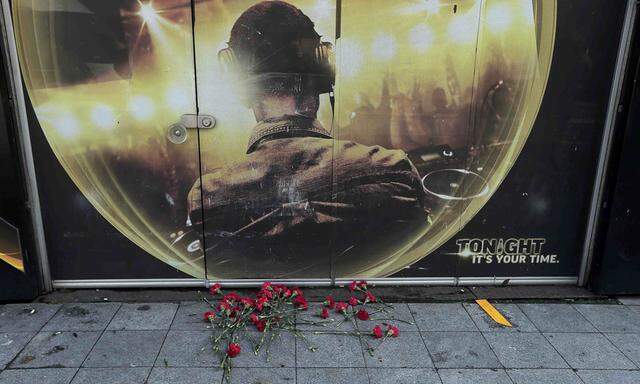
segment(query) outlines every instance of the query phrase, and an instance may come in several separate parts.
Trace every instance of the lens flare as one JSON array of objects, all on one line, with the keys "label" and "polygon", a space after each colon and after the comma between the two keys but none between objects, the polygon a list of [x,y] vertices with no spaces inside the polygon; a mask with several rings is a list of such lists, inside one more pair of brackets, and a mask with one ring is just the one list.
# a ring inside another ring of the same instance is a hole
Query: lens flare
[{"label": "lens flare", "polygon": [[157,12],[156,11],[153,7],[151,3],[140,3],[140,9],[138,13],[142,18],[145,22],[150,22],[154,20],[157,16]]},{"label": "lens flare", "polygon": [[130,105],[130,111],[134,118],[138,120],[148,120],[154,115],[155,109],[154,105],[151,99],[149,97],[138,95],[131,98]]},{"label": "lens flare", "polygon": [[418,24],[410,30],[409,35],[409,40],[411,44],[417,51],[422,52],[426,51],[433,43],[434,39],[434,35],[432,30],[427,25],[423,24]]},{"label": "lens flare", "polygon": [[116,117],[114,113],[113,109],[106,105],[98,105],[93,108],[91,115],[91,121],[98,127],[104,130],[110,130],[114,128],[117,124]]},{"label": "lens flare", "polygon": [[375,58],[385,61],[392,59],[395,54],[396,50],[396,42],[392,35],[386,34],[378,34],[374,39],[372,45],[373,52],[372,53]]}]

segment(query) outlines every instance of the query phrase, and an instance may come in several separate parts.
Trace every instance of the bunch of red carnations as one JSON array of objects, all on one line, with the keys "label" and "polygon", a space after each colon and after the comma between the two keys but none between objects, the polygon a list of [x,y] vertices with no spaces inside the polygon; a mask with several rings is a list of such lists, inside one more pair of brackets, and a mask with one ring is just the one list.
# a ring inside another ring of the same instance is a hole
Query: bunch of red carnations
[{"label": "bunch of red carnations", "polygon": [[[380,324],[376,324],[372,329],[370,335],[377,339],[382,339],[382,341],[389,337],[398,337],[400,332],[398,327],[385,321],[391,320],[400,321],[394,318],[393,313],[393,307],[385,303],[371,292],[366,281],[353,281],[347,286],[351,295],[346,301],[337,301],[331,296],[327,296],[320,311],[319,316],[323,319],[330,319],[330,309],[344,317],[345,321],[357,319],[364,323],[356,326],[360,329],[364,329],[366,321],[386,320]],[[372,355],[375,349],[365,338],[368,352]],[[366,334],[360,332],[356,332],[357,335],[362,336]],[[377,314],[382,314],[383,318],[378,318]],[[384,325],[387,330],[382,330]]]},{"label": "bunch of red carnations", "polygon": [[276,338],[281,331],[288,330],[295,333],[295,325],[296,313],[308,309],[308,303],[302,291],[298,288],[292,288],[282,285],[265,282],[257,293],[253,297],[241,296],[234,292],[223,293],[220,284],[215,284],[210,287],[210,293],[216,297],[220,297],[216,303],[205,299],[212,309],[204,313],[204,320],[211,323],[216,332],[212,337],[214,351],[221,355],[221,366],[224,370],[226,380],[230,375],[232,366],[231,359],[237,356],[242,352],[241,343],[241,331],[254,329],[265,334],[270,333],[269,337],[261,337],[259,343],[254,346],[253,353],[257,355],[264,344]]},{"label": "bunch of red carnations", "polygon": [[[211,323],[216,332],[212,337],[214,351],[220,355],[225,381],[229,381],[232,367],[232,359],[242,353],[241,338],[247,333],[242,331],[254,329],[263,334],[260,340],[253,348],[253,352],[256,356],[264,345],[268,355],[268,343],[276,339],[282,331],[292,332],[296,337],[303,339],[311,351],[317,349],[308,343],[303,333],[296,329],[296,317],[299,324],[313,324],[318,326],[335,325],[330,332],[314,331],[315,334],[330,333],[351,334],[358,337],[369,336],[383,341],[389,337],[398,337],[399,329],[390,323],[382,323],[386,330],[376,324],[370,332],[351,331],[342,332],[337,329],[343,322],[353,322],[356,330],[366,327],[364,321],[376,320],[375,315],[381,313],[385,316],[382,320],[394,320],[391,306],[385,303],[374,295],[365,281],[353,281],[348,287],[350,294],[348,300],[336,302],[332,296],[328,296],[319,310],[319,321],[309,316],[297,316],[302,311],[306,311],[309,305],[301,289],[288,287],[284,285],[265,282],[260,289],[253,297],[241,296],[234,292],[224,293],[220,284],[215,284],[210,287],[210,293],[219,300],[215,302],[205,299],[212,309],[204,313],[204,320]],[[330,311],[337,313],[342,319],[332,319]],[[371,354],[375,349],[366,340],[367,348]],[[357,324],[358,319],[363,324]]]}]

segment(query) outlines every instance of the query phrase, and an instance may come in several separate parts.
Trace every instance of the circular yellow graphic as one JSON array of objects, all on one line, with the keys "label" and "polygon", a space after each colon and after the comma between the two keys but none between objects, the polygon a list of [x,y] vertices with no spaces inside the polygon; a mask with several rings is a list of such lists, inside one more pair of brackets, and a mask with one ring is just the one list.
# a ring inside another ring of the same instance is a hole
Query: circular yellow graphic
[{"label": "circular yellow graphic", "polygon": [[[205,259],[197,236],[182,247],[173,246],[194,230],[187,213],[187,195],[195,181],[247,156],[247,144],[256,121],[253,111],[242,103],[244,89],[225,72],[216,54],[226,46],[232,24],[254,1],[131,0],[95,2],[19,0],[13,2],[14,25],[24,80],[38,121],[53,152],[76,186],[106,220],[143,250],[190,276],[205,277]],[[420,225],[385,239],[370,239],[365,247],[352,251],[349,262],[335,264],[335,277],[386,277],[428,256],[472,219],[501,184],[522,149],[533,126],[545,91],[553,52],[556,17],[555,1],[468,0],[453,2],[441,0],[342,0],[338,29],[336,1],[329,0],[288,1],[309,16],[323,40],[335,44],[336,79],[333,108],[328,94],[321,95],[318,121],[337,140],[406,151],[421,177],[429,213]],[[246,260],[216,257],[215,268],[207,264],[208,279],[262,277],[328,277],[322,268],[299,269],[300,262],[283,263],[278,271],[252,271]],[[305,255],[288,255],[291,259],[304,260]],[[212,117],[208,124],[197,114]],[[329,265],[331,254],[321,263]]]}]

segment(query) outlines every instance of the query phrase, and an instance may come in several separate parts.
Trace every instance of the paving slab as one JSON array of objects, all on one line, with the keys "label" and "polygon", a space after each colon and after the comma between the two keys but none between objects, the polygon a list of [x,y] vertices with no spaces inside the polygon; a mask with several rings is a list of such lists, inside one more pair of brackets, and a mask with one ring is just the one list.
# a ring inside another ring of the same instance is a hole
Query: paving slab
[{"label": "paving slab", "polygon": [[423,332],[422,335],[434,365],[438,368],[502,368],[502,366],[481,333],[475,332]]},{"label": "paving slab", "polygon": [[584,384],[572,369],[511,369],[506,371],[514,383],[515,384]]},{"label": "paving slab", "polygon": [[575,308],[601,332],[610,333],[640,333],[640,312],[636,312],[630,309],[630,307],[622,305],[586,304],[576,304]]},{"label": "paving slab", "polygon": [[150,368],[81,368],[72,381],[71,384],[146,384],[146,380],[150,372]]},{"label": "paving slab", "polygon": [[640,333],[640,313],[633,312],[628,306],[618,305],[586,304],[579,304],[574,307],[600,331],[606,333]]},{"label": "paving slab", "polygon": [[309,331],[337,331],[352,332],[357,330],[357,323],[352,319],[347,319],[344,315],[337,313],[333,310],[330,310],[330,319],[323,319],[319,316],[320,308],[321,308],[319,304],[312,304],[308,311],[304,311],[298,314],[296,320],[296,327],[298,330]]},{"label": "paving slab", "polygon": [[636,384],[640,383],[640,371],[616,370],[579,370],[577,373],[585,384]]},{"label": "paving slab", "polygon": [[0,372],[0,384],[69,384],[77,371],[77,368],[46,368],[44,369],[11,369]]},{"label": "paving slab", "polygon": [[640,306],[636,305],[631,305],[633,306],[627,306],[632,312],[638,314],[636,315],[640,316]]},{"label": "paving slab", "polygon": [[622,297],[618,297],[618,301],[624,305],[636,306],[640,306],[640,296],[624,296]]},{"label": "paving slab", "polygon": [[60,308],[60,305],[35,303],[27,303],[25,304],[7,304],[0,307],[0,332],[38,332],[43,327],[45,323],[51,319]]},{"label": "paving slab", "polygon": [[82,363],[100,336],[100,332],[40,332],[34,336],[22,351],[10,365],[13,368],[63,368],[80,367]]},{"label": "paving slab", "polygon": [[368,371],[370,382],[370,384],[441,384],[441,381],[436,371],[433,369],[401,368],[369,368]]},{"label": "paving slab", "polygon": [[343,367],[347,368],[356,367],[365,367],[363,352],[359,337],[350,335],[316,334],[313,332],[302,332],[310,346],[317,348],[315,351],[311,351],[305,342],[297,337],[296,342],[296,358],[298,367]]},{"label": "paving slab", "polygon": [[478,331],[478,329],[463,306],[459,303],[411,303],[409,306],[411,312],[420,331]]},{"label": "paving slab", "polygon": [[640,334],[605,334],[606,337],[622,352],[640,368]]},{"label": "paving slab", "polygon": [[36,334],[33,332],[28,333],[0,333],[0,371],[4,369],[8,363],[15,358],[15,357],[32,338]]},{"label": "paving slab", "polygon": [[443,369],[438,371],[443,384],[476,384],[480,383],[485,384],[513,384],[506,372],[501,369]]},{"label": "paving slab", "polygon": [[597,332],[596,328],[579,312],[571,304],[519,304],[520,308],[528,318],[534,324],[536,328],[542,332]]},{"label": "paving slab", "polygon": [[178,304],[170,303],[124,303],[120,308],[106,329],[113,330],[146,330],[169,329],[178,308]]},{"label": "paving slab", "polygon": [[539,332],[535,326],[520,309],[516,304],[493,304],[496,309],[512,324],[512,327],[506,327],[497,323],[486,314],[478,304],[474,303],[465,303],[464,306],[480,331],[503,332]]},{"label": "paving slab", "polygon": [[294,368],[238,368],[232,370],[230,384],[266,383],[273,384],[296,384],[296,372]]},{"label": "paving slab", "polygon": [[570,333],[549,333],[544,335],[554,347],[572,368],[581,369],[632,369],[636,366],[628,359],[606,338],[602,334]]},{"label": "paving slab", "polygon": [[74,304],[65,304],[45,325],[42,330],[47,331],[101,331],[105,329],[113,317],[116,312],[120,307],[121,303],[76,303]]},{"label": "paving slab", "polygon": [[142,331],[113,331],[107,330],[102,335],[82,366],[87,367],[146,367],[153,366],[155,360],[162,345],[166,332],[162,330]]},{"label": "paving slab", "polygon": [[485,338],[504,367],[509,368],[569,368],[567,364],[551,345],[544,336],[538,333],[494,333],[484,333]]},{"label": "paving slab", "polygon": [[370,316],[370,320],[365,321],[357,320],[358,328],[364,332],[368,332],[372,330],[375,325],[385,323],[390,323],[395,325],[399,328],[401,332],[412,332],[419,331],[408,305],[401,303],[392,303],[394,304],[389,304],[390,308],[384,308],[384,311],[375,313],[373,311]]},{"label": "paving slab", "polygon": [[299,368],[297,371],[297,384],[316,384],[320,383],[335,384],[369,384],[367,369],[361,368]]},{"label": "paving slab", "polygon": [[[261,338],[268,334],[257,332],[245,332],[240,338],[241,353],[233,359],[234,366],[252,368],[269,367],[274,368],[295,367],[295,336],[290,332],[282,332],[275,339],[271,341],[266,337],[261,343]],[[263,344],[256,356],[255,349],[259,344]]]},{"label": "paving slab", "polygon": [[[362,337],[362,344],[365,351],[365,362],[367,367],[385,367],[408,368],[430,368],[434,367],[429,354],[422,339],[418,333],[411,332],[402,333],[396,338],[385,338],[382,342],[371,337]],[[370,347],[374,348],[371,353],[366,349]]]},{"label": "paving slab", "polygon": [[170,328],[176,330],[206,330],[212,328],[210,322],[204,321],[203,316],[205,312],[213,310],[208,304],[202,301],[198,301],[196,302],[184,302],[180,304],[178,308]]},{"label": "paving slab", "polygon": [[214,333],[211,331],[178,331],[170,330],[165,340],[155,365],[165,367],[217,367],[220,363],[220,355],[213,351],[213,345],[211,339]]},{"label": "paving slab", "polygon": [[155,367],[153,368],[146,384],[176,384],[180,383],[197,384],[216,384],[221,382],[222,378],[222,370],[214,368],[177,368]]}]

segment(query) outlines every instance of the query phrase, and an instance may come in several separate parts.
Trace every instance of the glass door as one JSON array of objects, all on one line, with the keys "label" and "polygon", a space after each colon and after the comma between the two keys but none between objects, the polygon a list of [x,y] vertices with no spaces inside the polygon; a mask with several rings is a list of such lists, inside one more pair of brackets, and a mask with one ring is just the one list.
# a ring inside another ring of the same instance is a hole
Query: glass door
[{"label": "glass door", "polygon": [[473,138],[471,119],[474,100],[476,52],[481,1],[469,0],[429,0],[423,1],[343,0],[341,16],[341,35],[338,42],[335,128],[336,134],[335,154],[343,153],[343,161],[335,161],[337,205],[352,207],[355,224],[338,231],[334,268],[337,278],[406,277],[455,277],[456,262],[449,256],[435,260],[428,258],[416,263],[441,245],[451,234],[460,230],[460,220],[469,202],[459,189],[462,179],[472,176],[464,166],[470,155]]},{"label": "glass door", "polygon": [[195,211],[191,219],[204,224],[207,276],[211,280],[225,279],[330,278],[335,226],[333,187],[333,139],[332,128],[333,48],[336,26],[336,2],[332,0],[298,0],[285,2],[257,2],[252,0],[216,1],[195,2],[195,32],[197,88],[199,113],[214,118],[215,127],[200,131],[202,179],[192,190],[202,194],[201,220]]},{"label": "glass door", "polygon": [[[200,234],[189,217],[190,207],[199,205],[199,195],[189,193],[194,182],[200,177],[198,127],[208,123],[197,117],[193,45],[192,3],[188,0],[17,0],[12,3],[13,20],[23,78],[37,121],[35,137],[45,136],[41,143],[34,146],[53,279],[124,278],[147,279],[161,273],[165,276],[204,278],[205,270]],[[63,191],[74,191],[66,177],[55,180],[45,159],[50,150],[80,193],[76,198],[71,198]],[[125,238],[123,242],[109,231],[97,233],[92,224],[92,211],[87,202]],[[151,262],[133,244],[169,266]],[[77,220],[77,211],[87,212]],[[61,235],[56,228],[66,228]]]}]

